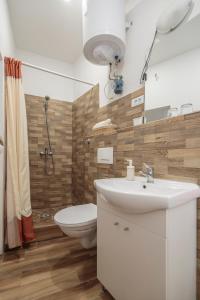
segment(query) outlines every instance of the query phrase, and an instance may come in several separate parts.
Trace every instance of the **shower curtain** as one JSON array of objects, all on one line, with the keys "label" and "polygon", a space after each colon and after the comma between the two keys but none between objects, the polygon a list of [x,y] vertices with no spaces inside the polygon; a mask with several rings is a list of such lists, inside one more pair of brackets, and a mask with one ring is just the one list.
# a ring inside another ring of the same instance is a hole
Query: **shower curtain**
[{"label": "shower curtain", "polygon": [[28,147],[27,122],[25,100],[22,84],[21,62],[11,58],[4,58],[5,68],[5,102],[6,134],[6,180],[5,203],[6,216],[5,237],[5,242],[9,248],[13,248],[21,246],[25,243],[34,239],[34,235],[32,219],[32,214],[30,196],[30,183],[29,164]]}]

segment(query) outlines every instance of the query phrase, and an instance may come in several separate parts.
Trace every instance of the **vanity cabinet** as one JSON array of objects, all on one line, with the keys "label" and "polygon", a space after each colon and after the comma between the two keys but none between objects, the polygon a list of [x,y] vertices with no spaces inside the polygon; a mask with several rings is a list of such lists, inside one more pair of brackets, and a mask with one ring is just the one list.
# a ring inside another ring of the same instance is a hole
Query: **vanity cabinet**
[{"label": "vanity cabinet", "polygon": [[[108,204],[102,195],[98,193],[97,244],[98,253],[97,258],[97,274],[98,278],[102,284],[112,295],[117,300],[195,300],[195,246],[194,226],[195,226],[195,201],[187,204],[187,209],[181,208],[170,211],[158,211],[151,213],[137,215],[122,213],[112,206]],[[192,221],[186,218],[187,214],[192,215],[194,220]],[[188,244],[190,239],[191,244]]]}]

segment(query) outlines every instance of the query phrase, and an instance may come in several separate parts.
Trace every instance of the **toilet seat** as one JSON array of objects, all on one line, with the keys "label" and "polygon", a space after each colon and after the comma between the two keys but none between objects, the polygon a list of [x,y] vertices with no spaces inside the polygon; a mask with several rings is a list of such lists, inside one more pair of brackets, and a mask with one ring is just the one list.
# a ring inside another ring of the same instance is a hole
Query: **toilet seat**
[{"label": "toilet seat", "polygon": [[92,226],[96,226],[97,218],[97,209],[96,205],[92,204],[85,204],[81,205],[73,206],[60,210],[62,211],[57,212],[55,216],[54,217],[54,221],[59,225],[69,227],[73,230],[84,230]]},{"label": "toilet seat", "polygon": [[83,230],[87,231],[89,229],[96,228],[97,224],[97,221],[94,221],[94,222],[87,225],[79,225],[81,224],[75,225],[77,224],[73,225],[63,224],[57,222],[55,223],[59,226],[62,226],[64,228],[69,228],[71,232],[72,231],[85,231]]}]

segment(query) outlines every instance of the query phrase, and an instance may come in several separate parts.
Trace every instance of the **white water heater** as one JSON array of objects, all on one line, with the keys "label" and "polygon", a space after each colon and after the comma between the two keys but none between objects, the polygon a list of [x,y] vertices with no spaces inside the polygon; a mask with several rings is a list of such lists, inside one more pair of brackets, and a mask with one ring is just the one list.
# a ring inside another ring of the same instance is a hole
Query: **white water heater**
[{"label": "white water heater", "polygon": [[95,64],[102,65],[107,65],[117,60],[122,60],[124,56],[125,52],[125,47],[126,43],[125,38],[125,7],[124,0],[83,0],[83,37],[84,49],[83,49],[85,57],[91,62]]}]

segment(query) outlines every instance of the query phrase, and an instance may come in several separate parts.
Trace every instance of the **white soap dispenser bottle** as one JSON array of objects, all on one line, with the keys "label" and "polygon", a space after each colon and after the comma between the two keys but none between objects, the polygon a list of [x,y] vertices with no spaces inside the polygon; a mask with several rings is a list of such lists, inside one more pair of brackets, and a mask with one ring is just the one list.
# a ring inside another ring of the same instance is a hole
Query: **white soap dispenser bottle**
[{"label": "white soap dispenser bottle", "polygon": [[135,180],[135,167],[131,164],[133,164],[132,160],[127,160],[128,164],[127,169],[127,178],[126,176],[127,180],[131,181]]}]

